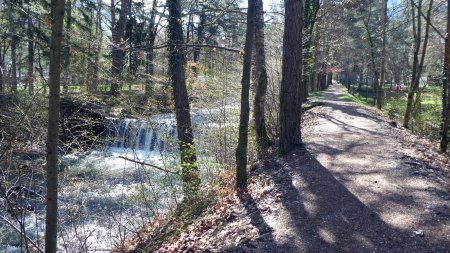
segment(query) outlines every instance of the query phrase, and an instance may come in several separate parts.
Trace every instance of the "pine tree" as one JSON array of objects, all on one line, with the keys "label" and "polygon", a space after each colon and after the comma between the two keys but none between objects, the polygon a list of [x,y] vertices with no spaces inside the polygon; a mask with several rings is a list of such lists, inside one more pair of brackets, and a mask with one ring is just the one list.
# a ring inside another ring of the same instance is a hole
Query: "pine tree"
[{"label": "pine tree", "polygon": [[283,41],[283,50],[282,77],[280,93],[280,135],[279,139],[280,145],[280,153],[285,154],[292,150],[295,146],[301,145],[300,121],[301,123],[301,78],[302,70],[301,66],[302,60],[302,29],[303,9],[301,0],[285,0],[285,27]]},{"label": "pine tree", "polygon": [[247,187],[247,161],[248,137],[249,109],[250,111],[249,100],[250,81],[251,69],[252,49],[255,25],[255,12],[256,6],[254,1],[248,0],[247,25],[244,53],[243,71],[241,83],[242,87],[241,94],[241,103],[239,127],[238,145],[236,151],[236,183],[237,188],[244,189]]},{"label": "pine tree", "polygon": [[64,6],[64,0],[51,0],[52,16],[52,31],[50,49],[50,64],[49,85],[50,89],[49,100],[49,109],[46,158],[47,174],[46,222],[45,241],[45,252],[49,253],[53,253],[57,252],[57,232],[58,210],[58,142],[60,110],[60,95],[61,53],[63,32]]}]

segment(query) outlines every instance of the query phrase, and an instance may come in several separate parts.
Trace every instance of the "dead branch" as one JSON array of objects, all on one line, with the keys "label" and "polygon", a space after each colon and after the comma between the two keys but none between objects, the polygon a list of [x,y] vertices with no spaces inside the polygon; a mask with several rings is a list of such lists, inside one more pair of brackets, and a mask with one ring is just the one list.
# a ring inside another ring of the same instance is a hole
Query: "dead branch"
[{"label": "dead branch", "polygon": [[128,161],[132,162],[146,166],[148,166],[162,171],[168,173],[170,173],[178,175],[179,173],[168,170],[165,169],[155,165],[147,163],[140,161],[135,160],[122,156],[118,156],[118,157]]},{"label": "dead branch", "polygon": [[5,217],[0,215],[0,219],[1,219],[11,227],[18,233],[26,239],[26,241],[27,241],[35,247],[40,253],[44,253],[44,251],[30,238],[23,232],[18,228],[11,222]]}]

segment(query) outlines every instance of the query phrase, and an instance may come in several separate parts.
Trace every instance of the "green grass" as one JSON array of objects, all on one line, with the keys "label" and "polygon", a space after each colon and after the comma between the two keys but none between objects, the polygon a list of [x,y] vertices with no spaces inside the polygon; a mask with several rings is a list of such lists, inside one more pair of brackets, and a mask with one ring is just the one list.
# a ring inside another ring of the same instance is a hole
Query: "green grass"
[{"label": "green grass", "polygon": [[[433,141],[439,140],[439,135],[442,109],[441,92],[441,87],[426,85],[423,89],[420,102],[416,106],[415,112],[410,123],[410,130]],[[386,98],[382,110],[388,115],[391,120],[396,121],[398,125],[402,125],[404,116],[406,111],[407,101],[407,92],[399,93],[389,90],[390,84],[385,84]],[[356,92],[357,88],[357,83],[351,86],[354,90],[354,95],[350,94],[345,86],[345,92],[342,96],[343,100],[354,102],[361,105],[371,106],[375,106],[375,100],[373,97],[373,92],[370,90],[365,90],[364,85],[360,93]],[[368,93],[368,98],[363,97]],[[370,85],[368,88],[371,89]]]},{"label": "green grass", "polygon": [[323,93],[323,91],[315,91],[317,92],[313,92],[309,93],[309,97],[312,98],[318,98],[322,97]]},{"label": "green grass", "polygon": [[[411,121],[411,130],[434,141],[439,139],[439,135],[442,109],[441,92],[439,86],[426,86],[421,96],[421,100],[419,104],[417,104],[415,112]],[[391,119],[401,123],[406,110],[407,99],[406,94],[402,95],[397,94],[386,100],[383,111],[386,111]]]},{"label": "green grass", "polygon": [[321,103],[322,101],[322,97],[323,93],[322,91],[318,91],[316,92],[312,92],[308,94],[308,99],[309,103]]},{"label": "green grass", "polygon": [[352,95],[348,90],[346,86],[344,86],[344,92],[342,96],[340,97],[347,101],[356,103],[362,105],[369,106],[373,106],[374,104],[374,100],[373,95],[370,91],[368,94],[368,97],[365,97],[368,91],[365,86],[362,86],[361,89],[360,93],[355,92],[357,91],[358,85],[356,84],[352,84],[351,87],[351,91],[353,88],[353,91],[355,95]]},{"label": "green grass", "polygon": [[341,96],[344,100],[356,103],[361,105],[372,106],[373,106],[374,102],[374,98],[370,97],[366,99],[367,98],[362,97],[358,97],[350,94],[347,91],[347,94],[344,94]]}]

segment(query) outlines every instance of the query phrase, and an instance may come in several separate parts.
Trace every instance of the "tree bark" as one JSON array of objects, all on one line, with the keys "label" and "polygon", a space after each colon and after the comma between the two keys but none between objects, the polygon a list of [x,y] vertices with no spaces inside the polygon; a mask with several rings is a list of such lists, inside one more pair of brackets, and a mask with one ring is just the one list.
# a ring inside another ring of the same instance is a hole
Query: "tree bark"
[{"label": "tree bark", "polygon": [[34,94],[34,79],[35,81],[34,72],[34,31],[32,18],[30,10],[30,1],[28,1],[27,26],[28,46],[28,57],[27,55],[28,63],[28,76],[27,80],[28,84],[29,94]]},{"label": "tree bark", "polygon": [[67,3],[66,20],[66,29],[64,52],[63,71],[64,75],[63,88],[63,93],[66,94],[68,93],[68,88],[70,80],[69,72],[70,60],[70,53],[71,49],[70,44],[71,37],[72,17],[72,2],[71,0],[67,0],[66,5]]},{"label": "tree bark", "polygon": [[417,23],[417,27],[416,29],[414,20],[415,14],[415,4],[413,0],[411,0],[413,20],[413,27],[415,44],[414,51],[413,69],[412,74],[411,85],[410,89],[408,93],[407,102],[407,107],[405,112],[403,126],[408,129],[414,108],[413,104],[415,95],[419,91],[420,79],[422,72],[426,53],[429,34],[431,15],[433,0],[430,0],[426,18],[426,22],[424,38],[422,48],[421,57],[419,61],[419,55],[421,40],[421,16],[420,14],[423,1],[419,0],[418,6]]},{"label": "tree bark", "polygon": [[264,40],[264,19],[263,0],[256,0],[255,7],[256,18],[255,29],[255,67],[257,78],[256,93],[254,103],[254,120],[256,135],[257,151],[259,159],[263,156],[270,144],[270,140],[267,132],[265,120],[265,107],[268,79],[266,67]]},{"label": "tree bark", "polygon": [[[374,74],[374,80],[372,89],[374,93],[374,99],[377,101],[381,101],[381,97],[379,97],[380,93],[382,96],[382,90],[381,85],[379,79],[379,74],[378,70],[376,66],[376,48],[375,44],[374,39],[370,30],[369,25],[370,20],[371,12],[372,1],[370,1],[370,5],[369,14],[367,19],[368,20],[364,22],[365,29],[367,34],[370,47],[370,61]],[[381,89],[381,93],[377,92]]]},{"label": "tree bark", "polygon": [[110,93],[115,96],[120,88],[120,79],[121,79],[124,66],[125,48],[125,33],[127,14],[130,8],[130,0],[120,0],[121,6],[118,22],[116,24],[115,17],[115,0],[111,0],[111,30],[113,43],[112,54],[112,77],[111,88]]},{"label": "tree bark", "polygon": [[319,78],[319,59],[320,53],[319,49],[320,45],[320,33],[317,26],[315,26],[316,30],[313,37],[314,49],[315,47],[314,54],[314,61],[311,73],[311,83],[312,89],[310,89],[314,92],[320,90],[319,83],[320,85]]},{"label": "tree bark", "polygon": [[0,94],[3,94],[4,92],[4,84],[3,77],[4,69],[3,64],[2,49],[0,45]]},{"label": "tree bark", "polygon": [[154,49],[153,49],[156,37],[157,31],[156,17],[157,5],[157,1],[153,0],[152,7],[151,16],[150,16],[148,36],[147,40],[148,46],[146,57],[146,72],[150,77],[147,82],[145,86],[145,94],[148,98],[153,92],[153,88],[154,84],[153,80],[155,72],[154,69],[154,64],[155,54]]},{"label": "tree bark", "polygon": [[307,97],[308,97],[309,87],[308,83],[310,74],[313,70],[309,63],[310,57],[312,56],[311,51],[311,47],[313,40],[314,35],[313,32],[317,16],[320,6],[319,0],[307,0],[303,3],[305,4],[304,9],[304,13],[303,36],[303,40],[302,47],[303,45],[302,72],[303,75],[302,80],[302,87],[301,102],[306,101]]},{"label": "tree bark", "polygon": [[330,72],[327,74],[327,81],[326,88],[327,88],[332,84],[333,74],[334,73]]},{"label": "tree bark", "polygon": [[248,0],[247,22],[246,29],[246,37],[244,49],[244,53],[243,72],[241,82],[241,106],[240,110],[239,133],[238,143],[236,151],[236,187],[239,189],[245,189],[247,186],[247,160],[248,138],[248,133],[249,113],[250,109],[249,102],[249,96],[251,76],[251,72],[252,50],[255,27],[255,1]]},{"label": "tree bark", "polygon": [[387,1],[389,0],[382,0],[381,13],[382,38],[381,58],[381,62],[380,79],[378,83],[379,84],[377,88],[377,108],[380,109],[382,108],[383,100],[383,88],[385,81],[385,69],[386,45],[386,41],[387,13]]},{"label": "tree bark", "polygon": [[[415,8],[413,0],[411,0],[412,23],[413,27],[414,45],[413,61],[412,70],[412,76],[407,98],[407,107],[405,112],[403,125],[405,128],[409,128],[410,119],[412,111],[412,107],[415,91],[416,93],[415,82],[417,73],[418,57],[419,52],[420,48],[421,34],[421,19],[420,15],[417,15],[417,31],[416,28],[416,21]],[[419,0],[418,5],[419,13],[422,5],[422,0]]]},{"label": "tree bark", "polygon": [[285,18],[283,44],[283,52],[282,75],[280,94],[280,135],[279,140],[280,144],[280,153],[285,154],[302,143],[300,130],[301,114],[301,100],[300,102],[302,67],[301,69],[302,59],[302,29],[303,17],[302,0],[285,0]]},{"label": "tree bark", "polygon": [[45,252],[52,253],[57,252],[57,231],[58,209],[57,205],[58,199],[58,141],[60,110],[60,85],[61,63],[61,51],[62,33],[64,14],[64,0],[51,0],[52,14],[52,30],[50,50],[50,63],[49,84],[50,88],[49,101],[49,107],[48,126],[46,160],[47,173],[46,220],[45,243]]},{"label": "tree bark", "polygon": [[188,17],[186,31],[186,44],[190,44],[193,39],[193,16],[192,14],[188,14]]},{"label": "tree bark", "polygon": [[[204,43],[204,31],[207,19],[206,14],[204,10],[203,9],[200,15],[200,19],[199,24],[197,28],[197,40],[196,44],[200,45]],[[199,61],[200,57],[201,48],[199,47],[194,47],[194,54],[193,59],[196,64]]]},{"label": "tree bark", "polygon": [[18,83],[17,76],[17,66],[16,61],[17,55],[16,51],[17,43],[17,36],[15,33],[15,23],[12,10],[12,6],[11,1],[7,1],[8,4],[7,9],[9,28],[9,36],[11,39],[11,70],[12,76],[10,84],[10,88],[13,93],[17,92],[17,87]]},{"label": "tree bark", "polygon": [[173,95],[177,125],[177,130],[181,157],[183,188],[186,197],[189,198],[195,197],[200,181],[196,160],[197,160],[194,142],[188,97],[184,68],[185,68],[185,54],[183,43],[183,34],[181,20],[181,5],[180,0],[167,0],[166,4],[169,10],[168,24],[169,38],[169,69],[173,91]]},{"label": "tree bark", "polygon": [[445,39],[445,48],[443,68],[443,77],[442,102],[443,106],[442,111],[442,124],[441,135],[440,148],[441,152],[447,152],[448,146],[448,138],[450,111],[450,87],[449,83],[450,79],[450,40],[449,36],[450,30],[450,0],[447,0],[447,35]]},{"label": "tree bark", "polygon": [[95,54],[93,70],[93,77],[91,81],[90,79],[90,84],[88,87],[88,91],[92,93],[98,89],[99,81],[99,67],[101,52],[101,47],[103,39],[102,25],[101,22],[102,0],[97,0],[97,8],[96,27],[95,36],[98,41],[98,42]]}]

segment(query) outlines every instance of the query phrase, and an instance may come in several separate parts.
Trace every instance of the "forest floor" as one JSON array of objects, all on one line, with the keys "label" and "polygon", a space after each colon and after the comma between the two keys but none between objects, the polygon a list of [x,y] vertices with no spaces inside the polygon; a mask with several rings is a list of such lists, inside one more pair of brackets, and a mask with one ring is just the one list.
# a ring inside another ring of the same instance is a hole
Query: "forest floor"
[{"label": "forest floor", "polygon": [[448,157],[438,153],[430,143],[410,134],[404,129],[397,128],[376,110],[345,101],[341,98],[343,91],[339,85],[335,84],[323,93],[323,105],[310,110],[305,114],[303,128],[304,146],[280,158],[273,154],[252,166],[248,192],[230,194],[210,208],[178,237],[164,243],[157,252],[450,252],[450,216],[449,165]]}]

